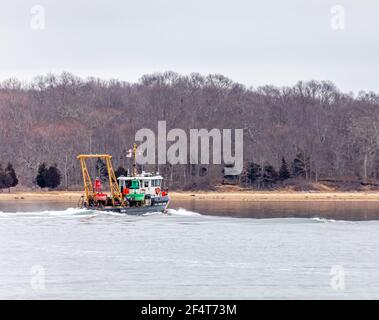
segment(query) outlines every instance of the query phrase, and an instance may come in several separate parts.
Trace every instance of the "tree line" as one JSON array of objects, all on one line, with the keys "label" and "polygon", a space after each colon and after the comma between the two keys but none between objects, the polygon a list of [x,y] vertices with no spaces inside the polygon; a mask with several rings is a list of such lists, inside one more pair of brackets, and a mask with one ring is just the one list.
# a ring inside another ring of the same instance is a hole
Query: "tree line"
[{"label": "tree line", "polygon": [[255,186],[259,188],[269,188],[280,182],[282,183],[287,180],[291,178],[300,178],[305,179],[307,170],[307,162],[302,153],[296,155],[290,167],[284,157],[282,157],[280,167],[277,169],[273,166],[269,164],[262,165],[252,162],[249,163],[246,174],[247,181]]},{"label": "tree line", "polygon": [[[283,157],[288,163],[288,169],[292,178],[315,182],[324,180],[374,182],[379,178],[379,96],[374,92],[342,93],[333,83],[326,81],[300,82],[292,86],[284,87],[265,86],[248,88],[221,75],[204,76],[199,74],[180,75],[173,72],[144,75],[136,84],[113,79],[108,81],[96,78],[83,79],[70,74],[38,76],[32,82],[22,83],[15,78],[0,83],[0,162],[11,161],[18,174],[19,183],[23,186],[33,186],[36,173],[43,162],[56,164],[61,176],[61,188],[81,189],[82,181],[79,164],[76,159],[78,153],[108,153],[113,155],[114,166],[130,169],[131,163],[125,156],[134,141],[135,132],[142,128],[149,128],[156,132],[158,120],[167,120],[167,130],[178,127],[187,131],[193,128],[227,128],[244,130],[244,172],[236,178],[237,183],[254,187],[268,187],[279,175]],[[165,177],[170,188],[205,188],[224,182],[223,165],[189,165],[160,165],[143,167],[147,171],[158,171]],[[96,162],[90,165],[91,172],[96,176]],[[255,170],[259,176],[254,178]]]},{"label": "tree line", "polygon": [[[38,169],[38,173],[32,183],[42,188],[46,188],[55,189],[60,185],[61,181],[61,174],[59,170],[56,165],[51,166],[47,167],[45,163],[42,163]],[[11,163],[8,163],[4,169],[0,162],[0,190],[5,189],[9,189],[18,185],[19,181],[16,172]]]}]

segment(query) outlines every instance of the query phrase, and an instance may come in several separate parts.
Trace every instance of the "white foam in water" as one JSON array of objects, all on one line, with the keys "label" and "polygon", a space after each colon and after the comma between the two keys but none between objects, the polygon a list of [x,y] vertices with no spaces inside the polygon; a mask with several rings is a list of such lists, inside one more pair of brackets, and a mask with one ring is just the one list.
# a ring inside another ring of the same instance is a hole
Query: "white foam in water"
[{"label": "white foam in water", "polygon": [[[167,210],[167,213],[159,212],[148,212],[141,215],[144,216],[159,216],[163,215],[182,216],[201,216],[201,214],[199,213],[193,212],[182,208],[176,209],[172,209],[172,208]],[[109,215],[110,215],[121,216],[119,215],[125,216],[125,214],[114,212],[100,212]]]},{"label": "white foam in water", "polygon": [[201,214],[183,209],[184,208],[174,209],[171,208],[167,210],[167,213],[159,212],[149,212],[142,215],[145,216],[150,216],[163,215],[182,216],[201,216]]},{"label": "white foam in water", "polygon": [[[0,217],[25,216],[37,216],[35,217],[42,216],[50,216],[61,217],[78,216],[82,217],[85,216],[91,216],[101,214],[120,216],[120,215],[124,216],[126,214],[122,214],[114,212],[97,211],[95,212],[90,210],[79,208],[68,208],[64,210],[49,210],[39,211],[21,212],[23,211],[17,212],[6,212],[0,211]],[[168,209],[167,215],[176,216],[201,216],[201,214],[194,212],[181,208],[177,209]],[[157,212],[148,212],[142,215],[145,216],[165,215],[167,213]]]},{"label": "white foam in water", "polygon": [[20,212],[0,212],[0,216],[68,216],[81,215],[79,216],[88,215],[94,215],[95,213],[86,209],[74,208],[66,208],[68,209],[58,211],[54,211],[48,210],[42,211]]},{"label": "white foam in water", "polygon": [[144,214],[143,215],[143,216],[147,216],[160,215],[165,214],[161,212],[148,212]]},{"label": "white foam in water", "polygon": [[333,219],[329,219],[323,218],[315,217],[311,219],[318,222],[325,222],[323,223],[331,222],[335,222],[337,221]]},{"label": "white foam in water", "polygon": [[181,208],[177,209],[168,209],[168,213],[169,215],[182,216],[201,216],[201,214],[196,212],[189,211],[185,209]]}]

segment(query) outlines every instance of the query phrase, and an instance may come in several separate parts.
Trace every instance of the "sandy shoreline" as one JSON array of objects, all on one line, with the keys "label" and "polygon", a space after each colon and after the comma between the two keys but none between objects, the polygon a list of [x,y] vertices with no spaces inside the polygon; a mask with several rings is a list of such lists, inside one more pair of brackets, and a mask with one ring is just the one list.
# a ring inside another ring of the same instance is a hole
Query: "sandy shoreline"
[{"label": "sandy shoreline", "polygon": [[[170,192],[171,199],[181,201],[189,200],[190,201],[203,201],[210,200],[233,201],[266,201],[270,202],[315,201],[379,201],[379,192],[283,192],[255,192],[248,191],[244,192]],[[0,202],[13,202],[18,201],[27,203],[28,202],[78,202],[83,192],[75,192],[53,191],[51,192],[22,192],[0,193]]]}]

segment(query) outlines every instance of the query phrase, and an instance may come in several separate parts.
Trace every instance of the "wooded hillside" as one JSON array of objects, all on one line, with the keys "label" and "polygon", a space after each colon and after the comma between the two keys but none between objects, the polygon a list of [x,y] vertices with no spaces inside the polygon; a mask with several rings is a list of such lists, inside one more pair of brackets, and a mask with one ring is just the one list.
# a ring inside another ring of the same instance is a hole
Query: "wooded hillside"
[{"label": "wooded hillside", "polygon": [[[247,88],[221,75],[204,76],[195,74],[185,76],[170,72],[161,74],[144,75],[138,83],[129,83],[116,80],[107,81],[92,78],[82,79],[70,74],[40,76],[30,83],[21,83],[13,78],[0,84],[0,163],[12,163],[16,171],[21,185],[32,186],[40,164],[57,165],[62,175],[62,187],[74,188],[82,183],[76,155],[80,153],[111,153],[114,157],[114,167],[127,166],[126,151],[133,144],[135,132],[141,128],[150,128],[156,132],[158,120],[167,120],[167,128],[181,128],[187,131],[193,128],[244,128],[244,157],[246,172],[236,180],[243,184],[254,184],[270,186],[272,181],[266,180],[273,168],[278,173],[284,156],[290,171],[306,180],[335,179],[358,179],[362,181],[379,178],[379,95],[362,92],[356,96],[340,92],[331,82],[299,82],[296,86],[279,88],[271,86]],[[181,186],[192,188],[221,183],[224,179],[221,165],[184,165],[170,166],[159,167],[160,172],[165,175],[171,188]]]}]

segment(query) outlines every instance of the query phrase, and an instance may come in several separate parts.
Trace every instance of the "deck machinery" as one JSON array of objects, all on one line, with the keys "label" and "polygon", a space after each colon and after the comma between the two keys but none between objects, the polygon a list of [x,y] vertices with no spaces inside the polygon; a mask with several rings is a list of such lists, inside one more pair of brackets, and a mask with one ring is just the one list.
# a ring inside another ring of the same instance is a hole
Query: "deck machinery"
[{"label": "deck machinery", "polygon": [[[117,182],[117,179],[112,166],[111,160],[112,156],[104,154],[98,154],[90,155],[80,155],[76,158],[80,161],[83,179],[85,195],[85,205],[87,206],[110,205],[110,203],[113,207],[117,205],[120,206],[124,206],[125,204]],[[89,173],[86,162],[87,159],[100,159],[104,160],[106,165],[108,176],[109,184],[110,196],[104,199],[104,194],[95,192],[92,180]]]}]

